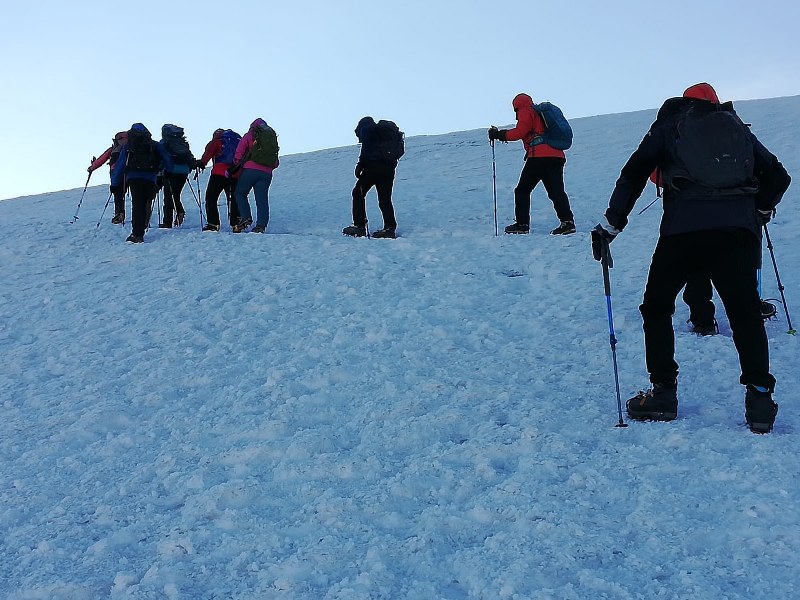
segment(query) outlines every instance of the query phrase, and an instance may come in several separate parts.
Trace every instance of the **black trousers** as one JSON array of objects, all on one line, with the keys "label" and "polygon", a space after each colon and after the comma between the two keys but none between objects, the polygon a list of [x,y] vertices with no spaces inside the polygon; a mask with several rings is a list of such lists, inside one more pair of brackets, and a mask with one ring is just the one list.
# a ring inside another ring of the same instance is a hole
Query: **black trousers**
[{"label": "black trousers", "polygon": [[640,310],[642,314],[647,368],[652,383],[676,380],[678,373],[678,365],[674,358],[674,333],[672,323],[676,296],[691,277],[703,277],[709,279],[719,294],[728,317],[741,368],[740,383],[774,388],[775,380],[769,371],[769,353],[767,336],[761,315],[756,273],[759,263],[759,240],[751,233],[744,230],[717,230],[694,232],[660,238],[655,249]]},{"label": "black trousers", "polygon": [[374,185],[377,191],[379,208],[382,214],[384,228],[396,228],[397,224],[392,201],[392,191],[395,174],[395,166],[390,163],[370,163],[365,165],[362,172],[352,192],[352,204],[353,224],[357,226],[365,226],[367,222],[366,207],[366,196]]},{"label": "black trousers", "polygon": [[713,292],[711,281],[705,276],[693,274],[689,276],[683,295],[683,299],[690,309],[690,316],[689,320],[694,324],[708,325],[713,324],[715,313],[715,306],[712,300]]},{"label": "black trousers", "polygon": [[116,215],[120,214],[125,215],[125,189],[124,185],[110,185],[110,191],[113,196],[114,200],[114,214]]},{"label": "black trousers", "polygon": [[515,207],[515,222],[522,224],[530,225],[530,214],[531,194],[538,183],[542,182],[560,221],[573,221],[574,218],[564,186],[563,172],[566,159],[557,157],[548,158],[530,158],[526,160],[517,185],[514,191]]},{"label": "black trousers", "polygon": [[133,179],[128,181],[132,202],[132,234],[143,237],[151,208],[153,199],[155,198],[157,188],[155,183],[147,180]]},{"label": "black trousers", "polygon": [[239,222],[239,214],[237,205],[234,199],[235,190],[237,179],[233,178],[228,178],[223,175],[216,174],[212,174],[209,179],[205,196],[205,201],[207,220],[209,224],[220,226],[220,217],[218,209],[218,200],[221,193],[224,192],[227,200],[229,226],[233,226]]},{"label": "black trousers", "polygon": [[163,223],[172,225],[173,219],[173,211],[179,213],[186,213],[180,199],[182,190],[188,179],[188,174],[168,173],[163,173],[163,202],[164,208]]}]

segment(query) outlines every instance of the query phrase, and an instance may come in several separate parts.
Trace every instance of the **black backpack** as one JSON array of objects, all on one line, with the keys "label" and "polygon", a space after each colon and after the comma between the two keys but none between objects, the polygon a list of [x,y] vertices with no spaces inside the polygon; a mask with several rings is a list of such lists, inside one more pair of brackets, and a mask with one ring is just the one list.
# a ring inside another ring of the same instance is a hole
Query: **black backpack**
[{"label": "black backpack", "polygon": [[188,142],[185,137],[183,128],[172,124],[165,124],[162,128],[162,139],[165,149],[172,158],[174,164],[194,166],[195,159],[190,149]]},{"label": "black backpack", "polygon": [[377,160],[394,161],[399,160],[404,154],[404,134],[394,122],[386,120],[379,120],[376,124],[373,130],[372,150],[369,157]]},{"label": "black backpack", "polygon": [[127,154],[125,168],[125,172],[143,172],[156,173],[161,169],[162,161],[156,145],[148,131],[136,130],[132,130],[128,131]]},{"label": "black backpack", "polygon": [[117,161],[121,152],[122,148],[127,141],[127,131],[123,131],[116,134],[112,141],[112,150],[109,159],[109,163],[112,167]]},{"label": "black backpack", "polygon": [[747,127],[732,110],[709,110],[691,106],[677,122],[677,130],[673,145],[673,161],[675,165],[674,171],[669,174],[667,184],[680,189],[682,184],[681,180],[710,189],[735,191],[745,187],[751,187],[757,184],[753,178],[754,166],[754,149],[752,137]]}]

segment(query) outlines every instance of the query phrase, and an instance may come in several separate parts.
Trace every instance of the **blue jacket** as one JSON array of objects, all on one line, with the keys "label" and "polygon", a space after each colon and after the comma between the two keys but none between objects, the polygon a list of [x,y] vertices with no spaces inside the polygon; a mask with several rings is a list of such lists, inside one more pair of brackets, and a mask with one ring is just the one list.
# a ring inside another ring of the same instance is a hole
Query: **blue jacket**
[{"label": "blue jacket", "polygon": [[[127,143],[122,146],[119,157],[111,173],[111,185],[118,186],[129,180],[146,180],[155,183],[157,179],[158,172],[134,171],[125,172],[128,153],[128,145]],[[169,155],[160,144],[154,142],[161,159],[163,171],[171,171],[174,167],[171,157]],[[130,128],[132,130],[149,132],[144,125],[137,123]]]}]

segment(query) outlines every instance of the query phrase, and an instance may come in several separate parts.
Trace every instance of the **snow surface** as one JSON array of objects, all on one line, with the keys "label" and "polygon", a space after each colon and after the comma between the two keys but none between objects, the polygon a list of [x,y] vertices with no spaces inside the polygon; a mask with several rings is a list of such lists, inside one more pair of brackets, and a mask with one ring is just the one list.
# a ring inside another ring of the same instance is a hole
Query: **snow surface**
[{"label": "snow surface", "polygon": [[[700,339],[686,330],[687,307],[679,301],[675,318],[681,406],[677,421],[614,427],[618,420],[601,268],[591,257],[588,232],[601,216],[620,168],[654,118],[655,110],[578,119],[565,176],[580,233],[563,238],[547,235],[557,221],[541,187],[534,192],[532,236],[494,236],[491,153],[483,130],[408,139],[395,190],[399,240],[346,239],[339,232],[349,222],[356,146],[285,157],[272,185],[268,234],[200,233],[200,214],[187,188],[188,220],[180,230],[150,230],[141,246],[123,243],[130,228],[111,225],[108,211],[96,227],[109,192],[98,170],[74,224],[70,224],[83,188],[0,202],[3,278],[0,305],[0,457],[0,597],[12,599],[505,599],[796,598],[800,580],[798,337],[789,336],[783,306],[768,327],[780,413],[772,435],[755,436],[743,425],[743,393],[728,324],[720,306],[721,336]],[[650,185],[612,250],[616,263],[611,275],[623,400],[647,385],[638,307],[661,213],[659,205],[636,215],[655,195]],[[739,113],[796,178],[800,176],[797,142],[800,96],[738,103]],[[800,324],[800,213],[796,183],[787,194],[770,229],[794,327]],[[523,163],[520,143],[496,147],[499,230],[513,218],[512,191]],[[764,297],[780,298],[770,261],[763,272]],[[367,202],[373,230],[382,225],[373,191]]]}]

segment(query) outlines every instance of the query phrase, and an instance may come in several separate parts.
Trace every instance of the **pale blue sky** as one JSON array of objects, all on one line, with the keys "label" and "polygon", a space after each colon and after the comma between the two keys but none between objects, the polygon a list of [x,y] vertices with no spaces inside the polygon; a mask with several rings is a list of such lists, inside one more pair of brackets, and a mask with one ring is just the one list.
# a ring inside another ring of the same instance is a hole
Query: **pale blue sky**
[{"label": "pale blue sky", "polygon": [[[444,133],[512,122],[511,100],[519,91],[560,104],[568,118],[652,108],[699,80],[713,83],[722,99],[740,100],[800,94],[800,9],[796,0],[751,2],[709,0],[572,2],[408,0],[391,4],[366,0],[257,2],[111,1],[19,2],[3,8],[0,36],[3,60],[0,100],[0,198],[80,187],[85,183],[89,160],[107,148],[114,133],[140,120],[158,137],[162,123],[182,125],[197,156],[217,126],[244,131],[255,117],[263,117],[278,130],[283,154],[354,144],[354,126],[363,115],[395,120],[408,135]],[[91,185],[109,183],[106,168],[93,174]]]}]

